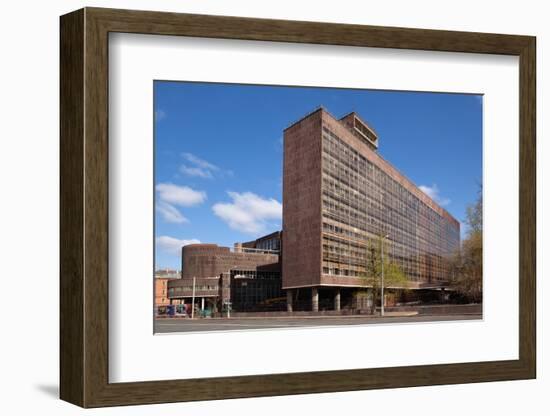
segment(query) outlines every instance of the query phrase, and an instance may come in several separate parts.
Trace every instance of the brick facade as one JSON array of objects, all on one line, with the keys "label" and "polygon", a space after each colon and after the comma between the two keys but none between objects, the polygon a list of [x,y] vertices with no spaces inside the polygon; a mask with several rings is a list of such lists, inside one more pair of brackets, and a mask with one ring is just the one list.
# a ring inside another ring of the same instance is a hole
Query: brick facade
[{"label": "brick facade", "polygon": [[315,112],[300,122],[288,128],[284,133],[283,186],[283,222],[282,247],[284,252],[282,270],[283,288],[302,286],[314,286],[320,284],[321,266],[320,260],[321,244],[321,145],[320,137],[322,125],[321,112]]},{"label": "brick facade", "polygon": [[274,254],[239,252],[231,251],[229,247],[221,247],[215,244],[193,244],[182,247],[182,279],[218,277],[223,273],[227,272],[232,269],[255,269],[260,267],[266,270],[279,268],[279,254]]}]

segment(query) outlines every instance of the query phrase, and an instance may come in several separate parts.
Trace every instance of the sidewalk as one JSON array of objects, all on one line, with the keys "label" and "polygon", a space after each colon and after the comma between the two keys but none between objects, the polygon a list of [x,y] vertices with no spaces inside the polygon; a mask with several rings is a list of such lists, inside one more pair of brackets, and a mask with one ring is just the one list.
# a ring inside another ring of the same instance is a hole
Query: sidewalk
[{"label": "sidewalk", "polygon": [[[263,315],[251,316],[237,316],[232,314],[229,318],[225,316],[221,317],[209,317],[203,318],[198,316],[193,319],[224,320],[236,319],[241,320],[274,319],[317,319],[321,318],[326,319],[356,318],[369,319],[375,319],[383,317],[379,314],[369,315],[371,314],[357,314],[325,315],[321,314],[311,315],[278,315],[270,316],[264,313]],[[400,311],[398,312],[385,312],[384,317],[406,317],[417,316],[419,312],[413,311]],[[160,315],[155,317],[155,319],[191,319],[190,317],[179,315],[172,316],[166,315]]]}]

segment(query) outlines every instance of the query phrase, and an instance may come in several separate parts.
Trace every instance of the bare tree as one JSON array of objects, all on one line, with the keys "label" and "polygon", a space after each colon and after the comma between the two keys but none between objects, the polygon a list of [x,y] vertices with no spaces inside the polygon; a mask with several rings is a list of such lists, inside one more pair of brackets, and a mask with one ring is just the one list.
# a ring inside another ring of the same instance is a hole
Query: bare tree
[{"label": "bare tree", "polygon": [[482,259],[482,250],[483,236],[482,227],[483,223],[482,212],[482,190],[480,186],[478,193],[478,198],[475,203],[467,207],[466,216],[466,223],[468,227],[468,231],[466,237],[462,242],[460,249],[451,260],[451,268],[452,284],[454,288],[468,300],[472,302],[482,302]]}]

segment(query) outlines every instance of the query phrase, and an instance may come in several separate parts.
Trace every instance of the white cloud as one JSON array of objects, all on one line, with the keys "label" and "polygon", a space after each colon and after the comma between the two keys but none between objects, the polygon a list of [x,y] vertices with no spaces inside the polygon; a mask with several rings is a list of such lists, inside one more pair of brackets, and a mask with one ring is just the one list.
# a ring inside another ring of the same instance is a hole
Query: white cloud
[{"label": "white cloud", "polygon": [[186,245],[193,244],[198,244],[201,242],[197,239],[178,239],[173,237],[167,236],[160,236],[156,238],[156,244],[158,248],[166,252],[166,253],[179,256],[181,253],[181,248]]},{"label": "white cloud", "polygon": [[441,206],[445,206],[449,204],[451,201],[449,198],[441,197],[439,189],[435,183],[431,186],[421,185],[420,184],[419,189],[426,194]]},{"label": "white cloud", "polygon": [[180,186],[169,183],[160,183],[156,185],[156,189],[159,194],[159,199],[172,205],[184,206],[187,207],[197,205],[203,203],[207,197],[205,191],[198,191],[186,186]]},{"label": "white cloud", "polygon": [[256,234],[263,233],[266,229],[268,225],[277,226],[282,217],[282,204],[273,198],[265,199],[253,193],[249,192],[240,193],[234,192],[227,192],[232,200],[232,203],[216,203],[212,208],[215,214],[225,222],[233,229],[250,234]]},{"label": "white cloud", "polygon": [[188,176],[199,177],[209,179],[213,178],[211,171],[198,167],[192,167],[185,165],[181,165],[180,168],[180,172]]},{"label": "white cloud", "polygon": [[163,219],[167,222],[179,224],[189,222],[187,218],[183,216],[176,206],[180,206],[189,207],[203,203],[206,199],[206,193],[203,191],[198,191],[185,186],[180,186],[169,183],[160,183],[156,185],[156,190],[158,193],[158,200],[156,204],[156,211],[159,212]]},{"label": "white cloud", "polygon": [[191,153],[182,153],[182,157],[186,159],[191,165],[191,166],[184,164],[180,166],[180,172],[188,176],[198,177],[203,178],[209,179],[213,178],[215,172],[219,172],[219,167]]},{"label": "white cloud", "polygon": [[187,161],[200,168],[207,170],[215,171],[219,170],[219,167],[203,159],[202,159],[195,155],[191,153],[183,153],[182,155]]},{"label": "white cloud", "polygon": [[277,138],[274,144],[275,150],[278,152],[282,152],[283,150],[284,144],[284,140],[283,136],[279,136],[281,137]]},{"label": "white cloud", "polygon": [[165,119],[167,116],[166,112],[160,109],[156,111],[155,112],[155,121],[159,122]]},{"label": "white cloud", "polygon": [[178,209],[172,205],[164,201],[159,201],[156,205],[156,209],[161,215],[166,222],[179,224],[188,222],[188,219],[182,215]]},{"label": "white cloud", "polygon": [[230,170],[224,170],[213,164],[191,153],[182,153],[182,157],[190,164],[182,164],[180,167],[180,172],[188,176],[197,177],[208,179],[212,179],[215,175],[224,176],[233,176],[233,172]]}]

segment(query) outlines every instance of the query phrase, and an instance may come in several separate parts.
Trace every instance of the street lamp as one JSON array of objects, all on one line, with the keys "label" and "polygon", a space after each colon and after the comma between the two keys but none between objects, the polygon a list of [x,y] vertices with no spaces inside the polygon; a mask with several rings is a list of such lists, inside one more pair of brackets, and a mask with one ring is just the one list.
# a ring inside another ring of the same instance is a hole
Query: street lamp
[{"label": "street lamp", "polygon": [[194,275],[193,279],[192,288],[192,296],[191,319],[194,319],[195,299],[195,290],[196,282],[196,278]]},{"label": "street lamp", "polygon": [[388,238],[390,234],[386,234],[386,235],[382,237],[381,244],[381,316],[384,316],[385,313],[384,308],[384,255],[384,240]]}]

